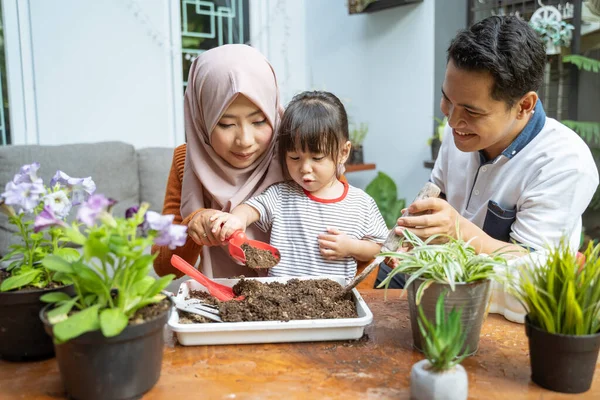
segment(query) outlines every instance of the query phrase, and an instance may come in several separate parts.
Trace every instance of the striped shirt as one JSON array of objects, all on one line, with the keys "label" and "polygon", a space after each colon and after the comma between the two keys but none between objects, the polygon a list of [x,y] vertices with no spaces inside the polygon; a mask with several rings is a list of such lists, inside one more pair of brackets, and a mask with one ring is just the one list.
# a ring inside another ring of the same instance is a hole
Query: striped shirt
[{"label": "striped shirt", "polygon": [[281,256],[280,263],[269,270],[269,276],[301,276],[336,275],[351,279],[355,276],[357,268],[356,260],[351,257],[338,260],[325,260],[319,252],[318,235],[326,233],[328,227],[335,228],[355,239],[372,241],[383,244],[389,232],[384,220],[374,200],[362,190],[344,183],[344,193],[337,199],[319,199],[306,192],[296,182],[284,182],[270,186],[261,194],[245,202],[257,210],[260,216],[257,226],[264,231],[271,229],[271,244],[279,250]]}]

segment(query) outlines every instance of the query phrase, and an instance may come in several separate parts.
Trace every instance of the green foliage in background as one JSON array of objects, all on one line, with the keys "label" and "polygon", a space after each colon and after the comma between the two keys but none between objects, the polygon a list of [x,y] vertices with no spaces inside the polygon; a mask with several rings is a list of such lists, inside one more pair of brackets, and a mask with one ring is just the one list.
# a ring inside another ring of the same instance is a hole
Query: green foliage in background
[{"label": "green foliage in background", "polygon": [[376,178],[368,184],[365,190],[375,201],[388,227],[391,228],[396,225],[397,219],[400,217],[401,211],[405,206],[405,199],[397,199],[397,187],[393,179],[383,172],[379,172]]}]

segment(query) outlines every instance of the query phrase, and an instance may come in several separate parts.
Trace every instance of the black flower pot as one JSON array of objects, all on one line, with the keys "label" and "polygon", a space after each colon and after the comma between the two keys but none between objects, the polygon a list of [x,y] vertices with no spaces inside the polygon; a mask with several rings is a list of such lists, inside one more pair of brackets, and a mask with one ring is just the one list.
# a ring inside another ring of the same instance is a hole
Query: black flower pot
[{"label": "black flower pot", "polygon": [[0,359],[18,362],[40,360],[54,357],[54,347],[51,338],[45,333],[43,325],[39,318],[40,311],[46,304],[39,300],[40,296],[53,292],[64,292],[71,296],[74,295],[74,286],[70,285],[51,289],[23,290],[0,292]]},{"label": "black flower pot", "polygon": [[[69,398],[90,400],[101,399],[128,399],[139,398],[156,384],[160,376],[164,345],[163,328],[170,314],[170,308],[154,319],[138,325],[128,325],[121,334],[111,338],[104,337],[101,331],[89,332],[61,344],[55,344],[56,354],[62,381]],[[46,318],[46,312],[50,309],[46,307],[41,311],[39,317],[43,320],[47,333],[52,335],[52,328]]]},{"label": "black flower pot", "polygon": [[592,335],[572,335],[552,334],[542,330],[532,324],[526,316],[525,327],[529,341],[530,359],[532,375],[532,381],[540,386],[554,391],[566,393],[579,393],[586,392],[591,386],[600,348],[600,333]]},{"label": "black flower pot", "polygon": [[437,138],[433,138],[431,144],[431,152],[432,160],[434,161],[437,159],[441,145],[441,141]]},{"label": "black flower pot", "polygon": [[358,145],[360,146],[353,146],[351,149],[349,157],[347,161],[348,164],[364,164],[363,149],[362,145]]}]

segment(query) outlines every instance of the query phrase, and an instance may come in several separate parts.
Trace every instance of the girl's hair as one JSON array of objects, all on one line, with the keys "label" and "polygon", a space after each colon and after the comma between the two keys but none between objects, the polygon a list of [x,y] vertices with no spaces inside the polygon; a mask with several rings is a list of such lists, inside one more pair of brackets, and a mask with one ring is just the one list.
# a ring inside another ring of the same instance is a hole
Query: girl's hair
[{"label": "girl's hair", "polygon": [[343,144],[349,140],[348,123],[347,113],[339,98],[329,92],[323,91],[305,91],[295,96],[287,106],[280,125],[279,144],[279,153],[282,163],[282,167],[286,165],[286,153],[301,150],[306,152],[321,153],[332,158],[337,165],[339,152]]}]

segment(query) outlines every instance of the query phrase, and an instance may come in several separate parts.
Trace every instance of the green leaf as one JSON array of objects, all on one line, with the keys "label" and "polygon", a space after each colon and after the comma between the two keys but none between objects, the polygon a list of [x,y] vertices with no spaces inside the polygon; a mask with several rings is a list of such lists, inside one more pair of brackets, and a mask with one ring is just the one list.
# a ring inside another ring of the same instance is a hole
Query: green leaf
[{"label": "green leaf", "polygon": [[68,274],[72,274],[73,270],[70,263],[61,257],[54,255],[49,255],[42,260],[42,265],[46,268],[52,271],[60,272]]},{"label": "green leaf", "polygon": [[98,314],[100,306],[98,304],[73,314],[67,319],[60,322],[54,325],[53,330],[54,335],[57,342],[62,343],[79,336],[87,332],[98,330],[100,328],[100,324]]},{"label": "green leaf", "polygon": [[42,271],[38,269],[34,269],[18,275],[16,275],[4,280],[0,286],[0,291],[4,292],[15,289],[20,288],[29,284],[35,280]]},{"label": "green leaf", "polygon": [[125,328],[128,324],[128,318],[121,310],[117,309],[106,309],[101,311],[100,316],[100,326],[103,333],[105,337],[112,337],[117,335],[121,333]]},{"label": "green leaf", "polygon": [[85,259],[89,260],[95,257],[102,261],[105,261],[110,251],[109,247],[100,239],[98,237],[90,236],[83,246]]},{"label": "green leaf", "polygon": [[69,313],[77,301],[77,298],[73,298],[64,303],[57,307],[47,312],[47,317],[50,324],[55,324],[59,322],[67,319]]},{"label": "green leaf", "polygon": [[73,270],[76,275],[79,279],[81,284],[85,291],[95,293],[107,293],[110,289],[107,283],[105,283],[101,277],[93,270],[81,261],[77,261],[72,264]]},{"label": "green leaf", "polygon": [[144,296],[145,297],[153,297],[159,293],[167,287],[175,277],[176,276],[172,274],[168,274],[168,275],[162,277],[156,280],[153,284],[147,291]]},{"label": "green leaf", "polygon": [[572,63],[580,69],[591,72],[598,73],[600,72],[600,60],[598,60],[575,54],[570,54],[572,55],[567,55],[562,57],[563,63]]},{"label": "green leaf", "polygon": [[562,120],[561,122],[566,126],[574,131],[591,146],[596,146],[600,145],[600,123],[598,122],[577,121],[571,120]]},{"label": "green leaf", "polygon": [[132,293],[142,295],[146,293],[154,283],[155,282],[155,278],[149,276],[145,276],[140,280],[134,283],[132,287]]},{"label": "green leaf", "polygon": [[375,201],[388,227],[394,226],[402,208],[406,201],[397,199],[397,187],[393,179],[383,172],[379,172],[377,176],[368,184],[365,190]]},{"label": "green leaf", "polygon": [[71,300],[71,297],[67,294],[63,292],[51,292],[53,293],[48,293],[41,296],[40,299],[42,302],[51,303],[55,303],[63,301],[67,301]]},{"label": "green leaf", "polygon": [[69,262],[73,262],[78,260],[81,258],[81,254],[75,249],[71,248],[60,248],[55,251],[54,252],[53,254],[58,256]]}]

